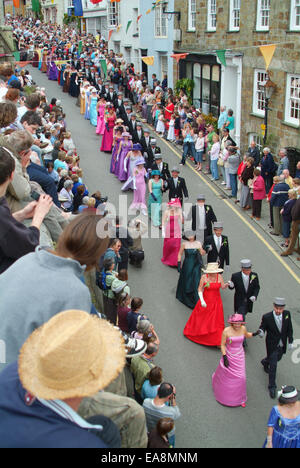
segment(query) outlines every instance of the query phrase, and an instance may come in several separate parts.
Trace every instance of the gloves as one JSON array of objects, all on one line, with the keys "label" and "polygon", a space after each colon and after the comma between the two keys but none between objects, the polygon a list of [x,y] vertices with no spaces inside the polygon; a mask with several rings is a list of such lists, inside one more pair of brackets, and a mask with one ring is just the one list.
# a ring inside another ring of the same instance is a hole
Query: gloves
[{"label": "gloves", "polygon": [[204,301],[203,294],[202,292],[198,292],[199,300],[200,298],[201,306],[204,308],[208,307],[207,306],[206,302]]},{"label": "gloves", "polygon": [[289,343],[291,344],[288,344],[288,350],[292,351],[292,350],[296,349],[296,345],[292,344],[294,343]]},{"label": "gloves", "polygon": [[250,299],[250,301],[254,303],[256,301],[256,297],[255,296],[251,296]]},{"label": "gloves", "polygon": [[181,262],[178,262],[177,266],[177,270],[179,274],[181,271]]},{"label": "gloves", "polygon": [[257,331],[251,335],[254,337],[259,336],[261,334],[261,330],[259,330]]},{"label": "gloves", "polygon": [[124,163],[124,172],[128,173],[127,172],[127,158],[125,158]]},{"label": "gloves", "polygon": [[106,130],[109,132],[110,130],[108,124],[109,123],[105,123]]},{"label": "gloves", "polygon": [[208,245],[207,248],[207,252],[211,252],[213,249],[212,245]]},{"label": "gloves", "polygon": [[229,362],[229,361],[226,355],[224,355],[223,358],[224,365],[227,369],[228,368],[230,367]]},{"label": "gloves", "polygon": [[153,199],[154,199],[155,202],[157,202],[157,198],[156,197],[153,193],[151,194]]},{"label": "gloves", "polygon": [[234,283],[232,281],[228,281],[228,284],[230,288],[234,288]]}]

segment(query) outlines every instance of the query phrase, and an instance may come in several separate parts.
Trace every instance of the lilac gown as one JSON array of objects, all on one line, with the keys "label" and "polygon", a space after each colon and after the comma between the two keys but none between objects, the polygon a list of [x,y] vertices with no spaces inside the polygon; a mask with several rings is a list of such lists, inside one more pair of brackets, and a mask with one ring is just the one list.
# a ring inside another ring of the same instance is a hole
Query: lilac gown
[{"label": "lilac gown", "polygon": [[115,144],[113,145],[112,158],[111,157],[110,173],[111,173],[115,174],[117,166],[117,159],[116,161],[118,151],[120,146],[121,138],[122,137],[115,137]]},{"label": "lilac gown", "polygon": [[[146,193],[146,186],[145,177],[147,173],[144,167],[142,170],[138,170],[134,169],[133,174],[135,178],[135,183],[134,196],[133,201],[130,207],[130,211],[135,210],[143,211],[147,212],[147,208],[145,199]],[[135,173],[138,172],[137,174]]]},{"label": "lilac gown", "polygon": [[224,406],[233,407],[237,407],[246,403],[247,399],[246,373],[245,356],[243,345],[244,339],[244,335],[237,337],[231,337],[227,339],[226,348],[226,352],[229,362],[229,368],[227,369],[224,365],[222,356],[219,366],[213,375],[212,380],[213,389],[216,400]]},{"label": "lilac gown", "polygon": [[121,142],[122,146],[122,148],[119,155],[119,158],[116,165],[115,174],[121,182],[123,182],[127,180],[128,175],[126,171],[124,169],[124,161],[129,151],[131,151],[133,144],[131,140],[127,140],[127,144],[123,138],[122,138]]}]

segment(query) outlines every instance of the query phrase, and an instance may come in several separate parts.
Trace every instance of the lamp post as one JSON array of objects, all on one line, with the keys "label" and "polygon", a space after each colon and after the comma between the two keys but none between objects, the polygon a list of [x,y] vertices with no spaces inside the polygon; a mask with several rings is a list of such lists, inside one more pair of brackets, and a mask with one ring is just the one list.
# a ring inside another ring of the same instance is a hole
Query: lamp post
[{"label": "lamp post", "polygon": [[264,82],[262,82],[259,86],[260,91],[262,91],[264,96],[265,102],[264,111],[265,109],[264,124],[264,136],[263,143],[265,147],[267,139],[268,133],[268,114],[272,109],[269,108],[269,103],[272,96],[273,95],[276,88],[276,84],[271,81],[269,77],[268,80]]}]

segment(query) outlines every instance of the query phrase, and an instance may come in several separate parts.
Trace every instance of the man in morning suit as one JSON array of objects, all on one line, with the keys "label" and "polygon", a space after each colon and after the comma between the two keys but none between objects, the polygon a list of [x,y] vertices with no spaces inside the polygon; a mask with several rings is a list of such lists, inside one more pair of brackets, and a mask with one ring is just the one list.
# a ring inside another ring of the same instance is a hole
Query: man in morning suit
[{"label": "man in morning suit", "polygon": [[176,167],[174,167],[171,171],[171,178],[170,178],[165,182],[165,186],[164,191],[169,191],[169,201],[173,200],[171,199],[179,198],[180,202],[182,207],[183,203],[183,197],[188,198],[189,196],[185,181],[185,180],[186,179],[179,177],[180,170]]},{"label": "man in morning suit", "polygon": [[266,373],[269,373],[269,391],[271,399],[275,399],[276,395],[276,379],[277,365],[287,350],[287,342],[289,342],[288,349],[294,349],[293,342],[293,329],[290,311],[285,310],[286,302],[284,298],[280,298],[276,297],[274,300],[273,311],[264,315],[260,327],[259,333],[261,337],[266,336],[267,357],[261,361]]},{"label": "man in morning suit", "polygon": [[168,163],[162,161],[162,155],[158,153],[159,154],[155,154],[155,161],[152,165],[151,167],[151,171],[158,170],[160,171],[162,179],[165,181],[166,181],[171,178],[171,175],[169,169]]},{"label": "man in morning suit", "polygon": [[196,232],[196,236],[198,241],[205,245],[205,241],[208,236],[212,236],[212,224],[218,221],[212,207],[206,204],[206,196],[202,194],[197,197],[197,204],[193,205],[187,217],[187,221],[192,220],[192,230]]},{"label": "man in morning suit", "polygon": [[223,232],[223,222],[215,222],[213,225],[213,235],[206,237],[205,244],[205,249],[208,254],[207,263],[219,263],[220,268],[224,270],[225,261],[228,268],[229,266],[229,248],[228,237],[222,234]]},{"label": "man in morning suit", "polygon": [[247,259],[243,259],[241,262],[241,271],[232,275],[231,279],[228,283],[231,290],[235,289],[234,302],[234,309],[235,313],[242,314],[245,320],[247,313],[252,313],[253,309],[253,304],[257,299],[260,289],[259,279],[257,273],[252,271],[252,265],[251,260]]}]

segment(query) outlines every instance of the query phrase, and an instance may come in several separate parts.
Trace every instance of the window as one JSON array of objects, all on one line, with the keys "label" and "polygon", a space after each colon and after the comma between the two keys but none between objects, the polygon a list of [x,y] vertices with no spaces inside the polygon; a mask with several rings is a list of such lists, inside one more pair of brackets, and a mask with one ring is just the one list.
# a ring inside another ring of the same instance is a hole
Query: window
[{"label": "window", "polygon": [[299,126],[300,112],[300,75],[287,75],[286,102],[285,121],[294,125]]},{"label": "window", "polygon": [[265,113],[265,103],[264,92],[258,88],[260,85],[268,80],[268,75],[265,71],[261,70],[255,70],[254,75],[254,81],[253,102],[253,113],[254,113],[260,116],[264,117]]},{"label": "window", "polygon": [[162,55],[160,56],[161,66],[161,82],[164,79],[165,75],[168,75],[168,56],[164,55]]},{"label": "window", "polygon": [[257,31],[269,31],[270,17],[270,4],[271,0],[258,0],[257,3],[257,23],[256,27]]},{"label": "window", "polygon": [[139,24],[138,19],[139,13],[138,8],[134,8],[133,11],[133,36],[139,36]]},{"label": "window", "polygon": [[290,21],[290,30],[295,31],[300,31],[300,0],[291,0],[291,4]]},{"label": "window", "polygon": [[263,147],[263,137],[258,134],[254,133],[250,133],[249,136],[249,142],[248,140],[249,148],[252,141],[254,141],[259,150],[262,151]]},{"label": "window", "polygon": [[208,0],[207,5],[208,12],[206,13],[208,14],[207,19],[207,30],[210,31],[216,31],[216,23],[217,21],[216,16],[217,8],[216,4],[216,0]]},{"label": "window", "polygon": [[164,14],[162,5],[160,5],[155,8],[155,37],[167,37],[167,15]]},{"label": "window", "polygon": [[239,31],[240,29],[240,12],[241,0],[230,0],[230,22],[229,27],[230,31]]},{"label": "window", "polygon": [[191,31],[195,31],[196,29],[196,0],[189,0],[188,5],[188,30]]},{"label": "window", "polygon": [[108,8],[108,26],[110,29],[115,28],[120,24],[119,17],[120,16],[119,3],[115,2],[111,3],[109,3]]}]

